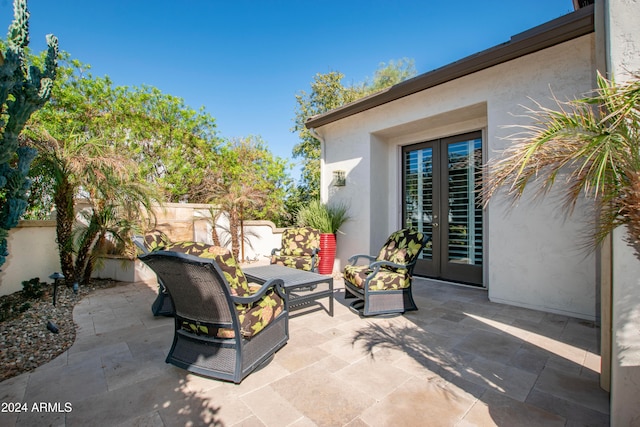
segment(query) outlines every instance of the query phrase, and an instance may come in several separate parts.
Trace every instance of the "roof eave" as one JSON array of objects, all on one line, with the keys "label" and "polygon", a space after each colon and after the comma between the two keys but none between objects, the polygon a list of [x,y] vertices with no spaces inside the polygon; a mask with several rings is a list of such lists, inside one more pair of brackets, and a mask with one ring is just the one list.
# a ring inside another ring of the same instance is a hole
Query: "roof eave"
[{"label": "roof eave", "polygon": [[332,110],[323,114],[311,117],[304,123],[307,128],[316,128],[401,98],[497,65],[516,59],[594,32],[594,6],[588,6],[514,36],[509,41],[405,81],[379,92]]}]

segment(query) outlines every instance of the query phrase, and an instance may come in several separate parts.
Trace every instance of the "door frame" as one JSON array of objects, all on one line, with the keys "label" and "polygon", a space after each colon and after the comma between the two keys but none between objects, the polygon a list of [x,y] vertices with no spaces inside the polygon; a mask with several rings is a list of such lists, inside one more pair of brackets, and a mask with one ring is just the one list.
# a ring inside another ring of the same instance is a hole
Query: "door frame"
[{"label": "door frame", "polygon": [[480,266],[448,262],[448,247],[443,249],[443,244],[447,242],[449,226],[445,225],[444,229],[439,225],[444,215],[448,215],[444,210],[448,207],[448,203],[440,203],[443,197],[447,197],[449,189],[446,184],[448,177],[448,144],[481,138],[482,161],[483,165],[486,158],[486,140],[484,130],[476,130],[400,146],[400,182],[401,186],[400,215],[402,224],[406,224],[407,218],[405,217],[406,189],[405,154],[411,151],[430,148],[432,152],[433,173],[432,178],[433,185],[432,192],[432,200],[438,200],[432,203],[432,223],[438,223],[438,232],[432,232],[430,247],[441,249],[431,251],[431,260],[427,261],[419,259],[414,271],[416,275],[471,285],[477,287],[486,287],[485,283],[487,260],[487,210],[482,208],[482,262]]}]

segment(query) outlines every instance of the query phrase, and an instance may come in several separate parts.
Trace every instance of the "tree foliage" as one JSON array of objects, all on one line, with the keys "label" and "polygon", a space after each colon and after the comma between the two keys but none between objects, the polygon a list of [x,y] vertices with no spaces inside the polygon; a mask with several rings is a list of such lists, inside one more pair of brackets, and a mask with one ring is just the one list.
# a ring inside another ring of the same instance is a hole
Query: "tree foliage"
[{"label": "tree foliage", "polygon": [[415,77],[417,74],[414,61],[409,59],[404,58],[400,60],[392,60],[387,64],[381,63],[375,72],[372,80],[364,85],[364,96],[380,91],[406,80]]},{"label": "tree foliage", "polygon": [[[62,52],[57,80],[51,89],[51,101],[30,119],[24,143],[41,150],[32,167],[29,219],[46,219],[55,209],[57,225],[57,236],[63,273],[68,281],[81,282],[90,276],[96,256],[107,238],[122,243],[130,229],[136,226],[136,218],[149,218],[148,206],[156,198],[168,201],[210,202],[228,214],[234,225],[246,218],[271,220],[281,224],[292,219],[284,207],[288,192],[294,188],[288,175],[289,162],[272,155],[259,137],[249,137],[227,142],[217,136],[215,119],[203,109],[193,110],[180,98],[164,94],[154,87],[116,87],[109,77],[95,77],[90,72],[90,67]],[[79,197],[86,199],[87,208],[79,213],[73,209]],[[30,57],[36,65],[48,63],[48,57],[41,55]],[[233,237],[236,254],[240,241]],[[228,235],[238,236],[237,229]],[[79,218],[81,226],[75,227]]]},{"label": "tree foliage", "polygon": [[[291,185],[287,172],[288,164],[285,160],[273,157],[261,139],[253,136],[228,143],[216,136],[214,119],[202,109],[196,111],[185,105],[182,99],[164,94],[152,87],[115,87],[108,77],[94,77],[89,72],[90,67],[64,54],[61,77],[54,87],[51,103],[37,114],[30,123],[29,141],[43,151],[34,165],[36,187],[32,189],[33,214],[47,215],[55,204],[59,248],[63,273],[69,279],[78,282],[89,278],[95,257],[107,236],[120,241],[135,225],[136,218],[149,218],[148,205],[159,193],[163,201],[211,202],[228,214],[235,230],[229,234],[237,254],[239,232],[236,224],[245,218],[279,220],[287,216],[282,204]],[[89,206],[79,229],[72,229],[75,222],[74,202],[78,196],[87,198]]]},{"label": "tree foliage", "polygon": [[310,130],[305,127],[306,120],[311,117],[341,106],[360,98],[362,92],[361,88],[345,86],[341,83],[345,75],[339,72],[333,71],[326,74],[316,74],[311,85],[311,92],[307,93],[303,91],[296,95],[297,106],[294,126],[292,130],[298,133],[300,141],[293,148],[293,158],[302,158],[303,163],[300,187],[302,191],[301,195],[305,201],[319,199],[320,165],[320,143]]},{"label": "tree foliage", "polygon": [[127,132],[125,143],[127,150],[132,152],[133,158],[140,164],[141,172],[150,183],[158,186],[167,201],[176,202],[188,199],[192,187],[202,181],[209,165],[215,162],[222,140],[216,136],[215,119],[203,109],[195,110],[187,106],[181,98],[165,94],[153,87],[144,86],[137,88],[116,88],[115,111],[120,122]]},{"label": "tree foliage", "polygon": [[[214,136],[213,118],[185,107],[181,99],[161,94],[157,89],[145,87],[139,88],[114,87],[109,77],[97,78],[87,73],[88,67],[76,61],[70,61],[65,54],[66,66],[61,69],[61,78],[54,87],[51,103],[36,114],[30,123],[28,136],[31,144],[39,148],[40,153],[36,160],[37,181],[42,187],[41,195],[51,191],[50,201],[56,206],[57,236],[63,273],[69,281],[78,282],[86,281],[90,276],[96,257],[107,237],[123,242],[132,228],[138,226],[140,218],[149,218],[150,204],[157,199],[156,188],[160,188],[168,199],[186,197],[192,185],[200,181],[205,167],[215,156],[218,141]],[[85,198],[89,206],[80,227],[73,229],[76,222],[74,203],[79,196]],[[49,211],[41,207],[40,212]]]},{"label": "tree foliage", "polygon": [[[194,186],[189,198],[193,201],[212,204],[217,212],[225,212],[229,222],[229,227],[226,231],[234,256],[239,258],[243,241],[241,224],[246,219],[268,219],[277,223],[286,213],[284,209],[285,196],[291,184],[286,172],[288,165],[286,160],[273,156],[268,150],[264,141],[258,137],[252,136],[229,141],[221,147],[215,162],[210,164],[199,186]],[[213,228],[213,241],[218,244],[224,241]],[[217,218],[216,212],[212,217]]]},{"label": "tree foliage", "polygon": [[[28,132],[30,144],[40,150],[35,162],[43,180],[49,183],[56,212],[56,232],[62,271],[69,283],[82,283],[89,279],[102,246],[96,244],[107,239],[107,235],[119,241],[126,239],[131,230],[137,226],[140,218],[148,217],[151,205],[156,199],[151,188],[145,184],[139,173],[138,165],[125,153],[119,152],[109,140],[101,140],[99,135],[94,136],[88,131],[78,134],[66,135],[66,139],[56,139],[49,134],[46,125],[33,123]],[[82,221],[77,222],[76,201],[81,196],[88,207],[80,213]]]},{"label": "tree foliage", "polygon": [[[153,188],[163,194],[165,200],[175,202],[187,199],[191,187],[201,181],[205,169],[215,158],[220,141],[215,134],[215,119],[202,109],[195,110],[187,106],[181,98],[165,94],[155,88],[147,86],[134,87],[114,86],[109,77],[95,77],[90,74],[90,67],[64,54],[64,62],[60,68],[61,74],[55,86],[50,105],[39,112],[36,118],[37,123],[46,124],[46,129],[53,138],[62,141],[73,135],[83,134],[89,137],[98,137],[137,163],[142,177]],[[47,212],[46,207],[36,205],[32,211]],[[43,194],[42,188],[34,188],[33,193]],[[39,200],[46,202],[46,198],[31,198],[34,203]],[[38,185],[48,186],[47,182],[36,181]]]},{"label": "tree foliage", "polygon": [[391,61],[387,64],[381,63],[371,79],[359,84],[343,85],[344,74],[334,71],[324,74],[317,73],[311,83],[311,92],[302,91],[295,97],[297,103],[292,131],[297,133],[300,141],[293,147],[293,157],[302,159],[301,181],[299,187],[298,201],[290,201],[290,204],[303,205],[311,200],[319,199],[320,193],[319,185],[320,181],[320,142],[305,125],[306,121],[311,117],[324,113],[394,85],[415,76],[416,72],[413,60],[404,59],[396,61]]}]

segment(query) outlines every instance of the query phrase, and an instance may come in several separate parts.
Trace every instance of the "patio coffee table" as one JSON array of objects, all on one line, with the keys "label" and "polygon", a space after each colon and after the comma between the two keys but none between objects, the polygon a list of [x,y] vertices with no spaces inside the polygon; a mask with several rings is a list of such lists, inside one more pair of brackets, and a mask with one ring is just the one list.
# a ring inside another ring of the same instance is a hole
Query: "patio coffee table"
[{"label": "patio coffee table", "polygon": [[314,301],[327,296],[329,297],[329,315],[333,318],[333,306],[334,302],[333,289],[333,277],[329,275],[323,275],[307,271],[299,270],[275,264],[271,265],[243,268],[243,271],[248,280],[260,283],[270,279],[282,279],[284,282],[284,288],[288,298],[290,309],[296,308],[307,305]]}]

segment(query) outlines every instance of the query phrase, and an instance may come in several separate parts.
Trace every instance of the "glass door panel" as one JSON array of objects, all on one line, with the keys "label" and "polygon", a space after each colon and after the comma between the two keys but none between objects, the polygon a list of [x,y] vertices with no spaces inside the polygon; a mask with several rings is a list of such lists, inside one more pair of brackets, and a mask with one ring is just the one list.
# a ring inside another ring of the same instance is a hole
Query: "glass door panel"
[{"label": "glass door panel", "polygon": [[[404,215],[406,227],[407,226],[417,229],[428,235],[432,235],[433,209],[433,148],[424,148],[408,152],[405,157],[405,206]],[[420,259],[432,259],[433,253],[431,245],[422,252]]]},{"label": "glass door panel", "polygon": [[476,161],[476,153],[481,153],[481,140],[473,140],[448,144],[448,168],[449,172],[448,181],[449,212],[448,223],[448,258],[449,262],[476,265],[482,265],[482,209],[476,202],[476,184],[481,178],[481,158]]},{"label": "glass door panel", "polygon": [[404,200],[403,215],[405,226],[415,228],[429,236],[433,237],[421,254],[414,270],[415,274],[430,276],[437,275],[440,253],[439,251],[434,251],[434,242],[439,240],[434,230],[438,225],[437,220],[440,207],[437,205],[439,190],[437,186],[438,177],[434,174],[439,165],[433,160],[438,157],[439,147],[431,143],[425,143],[404,152],[403,159],[403,166]]},{"label": "glass door panel", "polygon": [[[461,141],[457,138],[450,142],[446,141],[447,152],[443,172],[445,174],[446,186],[443,190],[444,203],[447,207],[446,228],[441,231],[447,235],[442,237],[447,246],[441,250],[446,251],[446,263],[443,262],[441,274],[451,279],[476,284],[482,284],[483,244],[483,215],[482,207],[477,198],[481,183],[482,175],[482,141],[480,135],[474,138],[467,136]],[[445,221],[441,221],[444,227]]]}]

